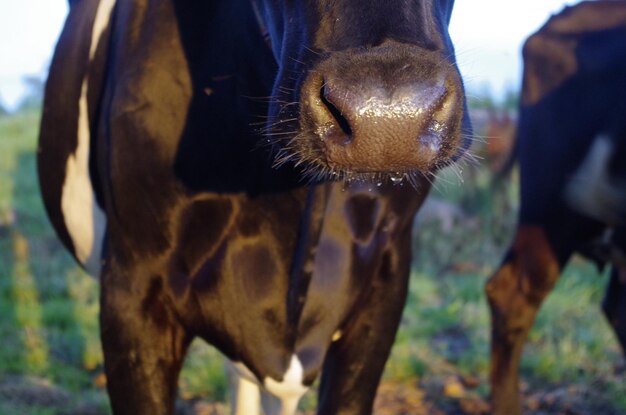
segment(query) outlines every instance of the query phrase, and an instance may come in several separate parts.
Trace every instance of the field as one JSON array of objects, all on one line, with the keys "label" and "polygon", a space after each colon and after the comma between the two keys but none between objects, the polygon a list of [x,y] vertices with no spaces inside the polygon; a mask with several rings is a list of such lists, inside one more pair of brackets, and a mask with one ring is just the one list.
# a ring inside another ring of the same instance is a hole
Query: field
[{"label": "field", "polygon": [[[83,273],[58,243],[43,211],[37,187],[35,163],[36,138],[39,116],[35,111],[0,118],[0,415],[100,415],[109,413],[98,333],[98,282]],[[482,167],[465,167],[463,184],[454,174],[444,173],[432,195],[432,202],[416,222],[414,263],[409,300],[377,400],[376,415],[487,413],[489,317],[482,286],[503,255],[515,224],[516,188],[513,181],[493,187],[489,171]],[[616,342],[598,308],[607,278],[584,260],[575,257],[541,311],[529,338],[522,364],[523,387],[527,414],[626,414],[626,386],[623,361]],[[179,414],[226,414],[228,395],[220,354],[199,342],[193,344],[180,381]],[[316,399],[311,395],[302,402],[303,413],[310,413]]]}]

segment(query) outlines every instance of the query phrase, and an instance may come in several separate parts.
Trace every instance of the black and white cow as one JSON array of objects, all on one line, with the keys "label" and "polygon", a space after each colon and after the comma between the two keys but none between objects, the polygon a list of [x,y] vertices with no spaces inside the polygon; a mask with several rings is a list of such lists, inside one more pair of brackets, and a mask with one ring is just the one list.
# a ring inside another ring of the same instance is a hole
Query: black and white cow
[{"label": "black and white cow", "polygon": [[613,267],[603,309],[618,336],[622,349],[626,349],[626,1],[594,1],[580,3],[551,18],[540,30],[529,38],[524,47],[524,78],[516,144],[520,167],[521,203],[518,228],[512,244],[502,264],[486,286],[492,314],[491,375],[493,414],[519,414],[518,368],[524,342],[540,306],[557,281],[563,268],[575,252],[585,253],[600,264],[611,263]]},{"label": "black and white cow", "polygon": [[258,414],[259,401],[267,414],[292,414],[302,396],[321,372],[319,414],[370,414],[379,379],[392,345],[405,300],[410,264],[411,219],[427,193],[433,172],[464,154],[470,132],[463,89],[447,29],[454,0],[78,0],[73,3],[55,53],[47,84],[39,150],[39,173],[44,203],[59,236],[78,261],[101,280],[101,331],[108,390],[115,414],[165,414],[173,411],[179,370],[191,339],[201,337],[227,355],[241,377],[233,411],[238,414]]}]

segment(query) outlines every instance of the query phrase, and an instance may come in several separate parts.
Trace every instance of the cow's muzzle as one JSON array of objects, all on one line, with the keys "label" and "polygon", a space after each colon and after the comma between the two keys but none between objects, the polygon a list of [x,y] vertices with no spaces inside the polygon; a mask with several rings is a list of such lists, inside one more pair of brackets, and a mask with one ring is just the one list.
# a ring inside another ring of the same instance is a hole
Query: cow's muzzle
[{"label": "cow's muzzle", "polygon": [[388,43],[378,47],[364,50],[332,53],[311,70],[302,85],[300,97],[300,125],[303,132],[290,145],[289,151],[297,154],[315,170],[345,177],[375,175],[389,173],[398,174],[431,172],[448,163],[464,149],[463,127],[464,95],[461,80],[456,67],[441,53],[395,43]]}]

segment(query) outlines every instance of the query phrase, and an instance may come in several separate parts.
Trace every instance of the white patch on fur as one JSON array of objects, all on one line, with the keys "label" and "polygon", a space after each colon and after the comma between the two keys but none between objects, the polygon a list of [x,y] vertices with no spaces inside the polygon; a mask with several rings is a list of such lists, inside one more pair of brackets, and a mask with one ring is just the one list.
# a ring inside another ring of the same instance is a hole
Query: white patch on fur
[{"label": "white patch on fur", "polygon": [[626,195],[623,184],[615,183],[611,178],[608,171],[608,167],[613,151],[613,142],[610,137],[599,135],[593,142],[587,155],[568,184],[565,190],[565,199],[572,208],[590,217],[611,225],[619,224],[623,219],[619,215],[626,205]]},{"label": "white patch on fur", "polygon": [[[66,168],[66,175],[62,189],[61,204],[65,224],[73,243],[76,257],[89,273],[95,276],[99,275],[101,260],[100,256],[106,224],[106,218],[103,211],[97,204],[89,172],[90,132],[87,100],[88,88],[88,79],[87,74],[82,83],[79,105],[78,130],[77,132],[78,144],[75,152],[68,157]],[[100,39],[110,21],[112,10],[116,0],[101,0],[98,6],[92,32],[92,38],[90,48],[90,61],[92,61]]]},{"label": "white patch on fur", "polygon": [[267,400],[263,399],[263,407],[267,415],[291,415],[295,414],[299,400],[308,389],[303,383],[304,370],[302,365],[297,356],[293,355],[282,381],[277,381],[268,377],[264,379],[264,386],[276,399],[268,398]]}]

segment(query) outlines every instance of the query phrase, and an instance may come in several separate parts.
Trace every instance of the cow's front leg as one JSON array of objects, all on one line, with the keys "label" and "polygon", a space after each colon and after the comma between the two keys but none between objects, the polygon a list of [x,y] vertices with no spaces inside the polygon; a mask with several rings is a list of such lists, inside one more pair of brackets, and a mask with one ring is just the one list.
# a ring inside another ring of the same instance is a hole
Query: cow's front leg
[{"label": "cow's front leg", "polygon": [[519,414],[521,410],[518,388],[518,368],[524,343],[541,303],[553,288],[560,274],[560,267],[553,249],[543,229],[539,227],[519,226],[514,243],[500,268],[491,278],[486,285],[486,291],[491,310],[492,320],[491,363],[491,380],[493,413],[503,415]]},{"label": "cow's front leg", "polygon": [[238,371],[234,363],[226,360],[225,368],[229,383],[231,395],[231,413],[234,415],[259,415],[261,410],[261,394],[259,385],[248,378]]},{"label": "cow's front leg", "polygon": [[[387,252],[382,260],[378,274],[374,279],[371,289],[366,297],[358,301],[354,315],[347,324],[340,338],[329,349],[323,369],[319,395],[318,415],[362,415],[371,414],[377,388],[386,362],[393,344],[406,298],[410,265],[410,258],[399,259],[395,253]],[[404,247],[411,246],[407,239]]]},{"label": "cow's front leg", "polygon": [[108,391],[114,415],[158,415],[173,414],[177,389],[177,381],[185,353],[191,340],[177,320],[169,303],[161,278],[157,276],[141,275],[141,271],[134,272],[117,268],[114,261],[110,261],[103,272],[101,286],[101,336],[104,354]]}]

